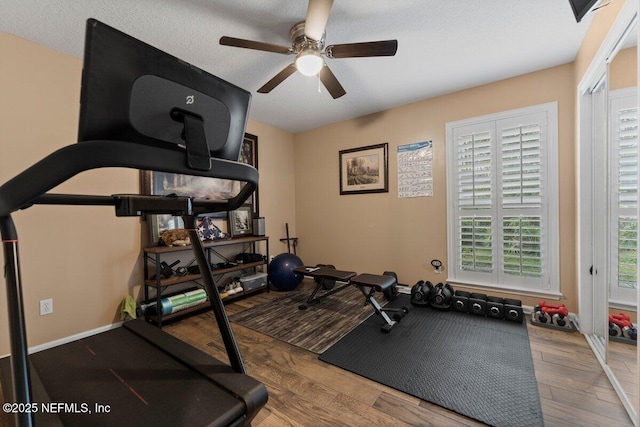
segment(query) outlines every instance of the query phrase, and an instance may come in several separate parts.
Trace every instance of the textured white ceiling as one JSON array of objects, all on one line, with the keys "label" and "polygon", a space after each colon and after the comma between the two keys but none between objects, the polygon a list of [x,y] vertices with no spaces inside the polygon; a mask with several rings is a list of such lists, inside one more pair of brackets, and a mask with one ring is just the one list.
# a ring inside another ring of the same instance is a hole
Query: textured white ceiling
[{"label": "textured white ceiling", "polygon": [[591,19],[576,24],[568,0],[335,0],[326,29],[326,45],[397,38],[399,45],[396,57],[333,59],[325,60],[348,93],[335,101],[322,87],[318,92],[318,79],[296,73],[267,95],[255,91],[295,58],[289,56],[219,45],[218,40],[224,35],[289,46],[289,28],[306,17],[307,0],[0,0],[0,30],[82,58],[86,18],[93,17],[252,92],[251,118],[292,132],[301,131],[533,71],[573,61]]}]

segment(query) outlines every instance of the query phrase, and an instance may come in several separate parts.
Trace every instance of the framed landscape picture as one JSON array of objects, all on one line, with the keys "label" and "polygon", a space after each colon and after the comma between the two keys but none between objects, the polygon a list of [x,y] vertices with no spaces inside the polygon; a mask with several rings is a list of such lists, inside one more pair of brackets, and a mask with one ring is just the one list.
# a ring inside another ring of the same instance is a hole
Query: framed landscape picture
[{"label": "framed landscape picture", "polygon": [[388,143],[381,144],[351,149],[343,150],[339,151],[340,171],[340,195],[371,193],[388,192]]}]

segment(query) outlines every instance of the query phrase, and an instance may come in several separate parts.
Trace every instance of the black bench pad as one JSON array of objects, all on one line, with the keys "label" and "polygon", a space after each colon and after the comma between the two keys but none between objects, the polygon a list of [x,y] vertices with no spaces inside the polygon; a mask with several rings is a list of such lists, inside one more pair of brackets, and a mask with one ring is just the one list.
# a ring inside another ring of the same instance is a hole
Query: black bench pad
[{"label": "black bench pad", "polygon": [[325,267],[314,267],[305,266],[294,269],[294,272],[297,273],[321,279],[325,279],[348,282],[352,278],[357,274],[356,272],[336,270],[336,269]]},{"label": "black bench pad", "polygon": [[395,278],[391,276],[377,275],[364,273],[356,276],[351,279],[351,283],[357,286],[372,287],[378,292],[383,291],[391,287],[396,282]]}]

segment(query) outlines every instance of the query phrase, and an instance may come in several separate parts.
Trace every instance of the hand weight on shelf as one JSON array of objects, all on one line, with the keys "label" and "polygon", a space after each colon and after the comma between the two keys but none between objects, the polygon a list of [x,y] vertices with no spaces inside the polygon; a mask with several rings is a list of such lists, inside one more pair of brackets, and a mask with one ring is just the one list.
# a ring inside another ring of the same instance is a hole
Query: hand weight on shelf
[{"label": "hand weight on shelf", "polygon": [[161,269],[161,273],[163,277],[168,278],[172,276],[174,274],[173,267],[180,263],[180,259],[170,264],[170,265],[163,261],[162,261],[160,265]]}]

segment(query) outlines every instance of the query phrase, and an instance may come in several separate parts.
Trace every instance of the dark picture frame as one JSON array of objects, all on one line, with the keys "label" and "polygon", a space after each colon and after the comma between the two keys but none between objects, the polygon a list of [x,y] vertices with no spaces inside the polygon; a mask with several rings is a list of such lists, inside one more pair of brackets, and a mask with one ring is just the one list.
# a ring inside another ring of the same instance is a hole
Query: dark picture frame
[{"label": "dark picture frame", "polygon": [[252,210],[251,206],[244,206],[237,209],[238,210],[229,211],[229,231],[232,237],[252,235],[253,234],[252,225]]},{"label": "dark picture frame", "polygon": [[[213,200],[224,200],[236,194],[240,189],[241,184],[236,182],[217,178],[211,178],[152,171],[141,171],[141,193],[149,195],[164,195],[175,194],[179,196],[190,196]],[[151,215],[148,219],[150,237],[153,244],[157,244],[161,233],[166,230],[178,228],[185,228],[181,218],[168,215]],[[256,168],[258,167],[258,136],[246,133],[245,134],[239,160]],[[254,216],[259,216],[258,195],[257,189],[245,204],[251,211]],[[228,218],[228,212],[216,212],[206,216],[222,219]]]},{"label": "dark picture frame", "polygon": [[388,164],[388,143],[383,143],[364,147],[342,150],[339,153],[340,187],[340,195],[375,193],[389,192]]},{"label": "dark picture frame", "polygon": [[[245,134],[239,160],[244,163],[249,164],[258,170],[258,138],[256,135],[245,133]],[[246,204],[251,204],[254,217],[259,217],[259,187],[249,199],[248,199]]]}]

